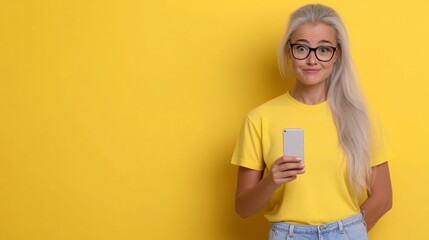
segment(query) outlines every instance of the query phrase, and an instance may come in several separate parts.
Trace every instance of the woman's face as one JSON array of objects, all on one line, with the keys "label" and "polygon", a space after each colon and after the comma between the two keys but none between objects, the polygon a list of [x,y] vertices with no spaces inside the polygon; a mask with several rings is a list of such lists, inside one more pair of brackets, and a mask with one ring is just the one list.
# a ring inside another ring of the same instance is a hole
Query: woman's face
[{"label": "woman's face", "polygon": [[[289,46],[289,56],[292,61],[294,71],[297,81],[297,85],[305,86],[307,87],[321,85],[325,87],[327,79],[330,75],[339,53],[339,49],[336,50],[331,60],[326,62],[321,61],[317,59],[315,51],[311,51],[307,58],[300,60],[297,59],[292,56],[292,48]],[[299,50],[303,49],[303,44],[311,48],[316,48],[322,46],[337,47],[336,35],[335,30],[331,26],[321,23],[315,24],[304,24],[297,28],[292,35],[290,43],[293,44],[301,44],[294,47]],[[320,55],[325,51],[323,47],[321,49]]]}]

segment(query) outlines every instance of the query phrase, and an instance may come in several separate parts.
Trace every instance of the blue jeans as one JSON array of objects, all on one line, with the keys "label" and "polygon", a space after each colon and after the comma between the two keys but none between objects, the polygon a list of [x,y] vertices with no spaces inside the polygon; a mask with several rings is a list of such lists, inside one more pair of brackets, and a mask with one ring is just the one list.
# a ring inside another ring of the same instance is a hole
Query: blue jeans
[{"label": "blue jeans", "polygon": [[277,222],[271,223],[269,238],[271,240],[368,240],[367,230],[361,213],[358,214],[343,220],[322,225],[296,225],[283,222]]}]

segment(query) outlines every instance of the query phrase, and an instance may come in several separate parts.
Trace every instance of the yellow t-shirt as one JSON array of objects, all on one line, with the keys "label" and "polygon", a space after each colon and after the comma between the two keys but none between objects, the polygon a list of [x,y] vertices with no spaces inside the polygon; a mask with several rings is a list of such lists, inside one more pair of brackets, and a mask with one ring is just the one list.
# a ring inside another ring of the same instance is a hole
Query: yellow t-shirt
[{"label": "yellow t-shirt", "polygon": [[[304,149],[305,173],[301,175],[295,180],[287,184],[282,185],[272,196],[268,202],[265,214],[266,218],[272,222],[282,221],[295,224],[316,225],[335,221],[349,217],[360,211],[358,200],[348,184],[347,164],[342,150],[339,144],[337,132],[327,101],[316,105],[306,105],[296,100],[287,93],[258,107],[249,113],[245,120],[232,157],[232,164],[260,171],[265,169],[269,170],[273,162],[283,155],[283,145],[282,134],[284,128],[302,128],[304,132]],[[371,165],[375,166],[387,161],[386,149],[382,143],[382,139],[376,139],[377,151],[373,153]],[[374,136],[384,136],[378,133]]]}]

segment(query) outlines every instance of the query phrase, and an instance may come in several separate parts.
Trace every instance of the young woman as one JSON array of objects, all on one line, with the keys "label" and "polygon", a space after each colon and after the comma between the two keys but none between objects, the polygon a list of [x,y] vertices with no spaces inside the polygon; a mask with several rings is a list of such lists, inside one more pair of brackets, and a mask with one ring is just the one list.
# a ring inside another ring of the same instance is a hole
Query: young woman
[{"label": "young woman", "polygon": [[[383,142],[384,135],[373,114],[368,109],[360,91],[353,70],[346,30],[339,15],[332,9],[322,5],[316,4],[303,6],[291,15],[287,31],[279,51],[279,67],[283,77],[296,79],[296,84],[292,90],[254,109],[247,115],[232,158],[232,163],[239,166],[236,195],[236,211],[242,217],[248,217],[266,207],[265,217],[271,222],[270,239],[367,239],[367,233],[382,215],[392,207],[392,194],[388,164],[388,152]],[[304,162],[297,156],[283,156],[283,146],[282,133],[285,128],[301,128],[304,132]],[[293,74],[288,73],[288,69],[293,69]]]}]

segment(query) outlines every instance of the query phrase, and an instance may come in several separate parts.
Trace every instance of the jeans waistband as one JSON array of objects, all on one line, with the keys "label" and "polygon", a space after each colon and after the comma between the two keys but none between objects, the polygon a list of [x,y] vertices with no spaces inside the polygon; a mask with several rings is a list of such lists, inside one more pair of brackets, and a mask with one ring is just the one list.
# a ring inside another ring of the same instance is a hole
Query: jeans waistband
[{"label": "jeans waistband", "polygon": [[359,213],[348,218],[334,222],[329,223],[320,225],[301,225],[291,224],[284,222],[275,222],[271,224],[271,227],[284,230],[287,231],[297,233],[310,233],[314,232],[314,233],[318,232],[318,233],[334,231],[343,231],[343,228],[354,224],[361,223],[364,221],[362,215],[359,211]]}]

